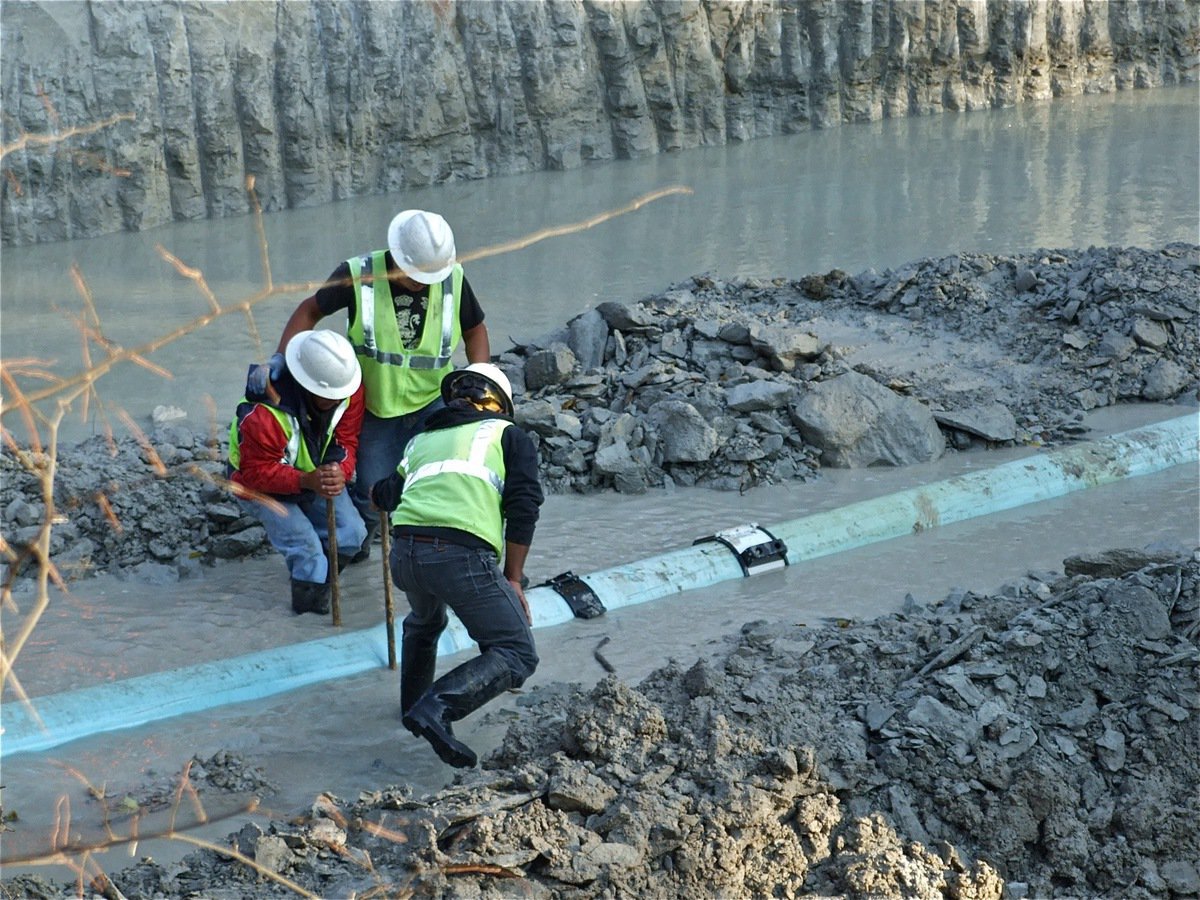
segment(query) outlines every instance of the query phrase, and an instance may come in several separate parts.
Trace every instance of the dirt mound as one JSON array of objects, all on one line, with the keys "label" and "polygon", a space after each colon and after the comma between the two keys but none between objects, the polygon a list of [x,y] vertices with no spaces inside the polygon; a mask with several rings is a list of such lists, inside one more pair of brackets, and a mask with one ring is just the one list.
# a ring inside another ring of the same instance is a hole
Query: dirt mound
[{"label": "dirt mound", "polygon": [[[323,897],[386,895],[509,897],[851,896],[944,898],[1057,897],[1176,897],[1200,895],[1195,833],[1200,820],[1197,637],[1200,632],[1200,553],[1125,551],[1065,562],[1067,574],[1029,573],[990,597],[965,591],[870,622],[836,622],[818,627],[749,622],[709,659],[661,668],[636,687],[611,676],[588,691],[555,684],[521,698],[522,715],[483,766],[437,794],[415,800],[406,787],[382,789],[349,802],[325,795],[297,820],[242,828],[228,843],[272,875],[204,850],[168,870],[148,862],[112,877],[127,898],[288,896],[280,878]],[[30,896],[61,896],[42,880],[21,878],[7,885]]]}]

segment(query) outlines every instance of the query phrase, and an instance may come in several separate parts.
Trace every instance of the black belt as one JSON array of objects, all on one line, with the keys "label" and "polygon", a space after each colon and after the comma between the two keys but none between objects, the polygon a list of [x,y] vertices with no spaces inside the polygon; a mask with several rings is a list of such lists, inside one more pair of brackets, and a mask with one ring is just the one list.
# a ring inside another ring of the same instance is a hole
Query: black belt
[{"label": "black belt", "polygon": [[415,542],[428,543],[437,543],[441,540],[435,537],[421,534],[406,533],[398,536],[398,539],[405,540],[411,540]]},{"label": "black belt", "polygon": [[[399,532],[392,530],[393,541],[401,541],[410,540],[414,542],[462,547],[473,549],[475,545],[461,541],[457,541],[449,537],[407,532]],[[478,549],[483,549],[482,544]]]}]

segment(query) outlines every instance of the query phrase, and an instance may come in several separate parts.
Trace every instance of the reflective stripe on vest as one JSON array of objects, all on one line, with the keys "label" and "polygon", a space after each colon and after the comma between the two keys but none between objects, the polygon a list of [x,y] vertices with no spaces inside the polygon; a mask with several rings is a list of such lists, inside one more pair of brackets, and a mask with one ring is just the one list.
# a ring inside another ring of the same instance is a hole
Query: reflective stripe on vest
[{"label": "reflective stripe on vest", "polygon": [[420,433],[409,442],[397,469],[405,479],[400,503],[392,514],[392,525],[427,526],[453,528],[476,536],[490,544],[498,558],[502,555],[504,526],[501,507],[505,478],[502,435],[511,422],[499,418]]},{"label": "reflective stripe on vest", "polygon": [[[303,440],[299,423],[294,415],[268,404],[252,403],[243,398],[238,407],[238,413],[231,424],[229,462],[234,469],[240,469],[240,427],[243,420],[258,406],[266,408],[278,422],[287,440],[283,456],[278,460],[279,464],[293,467],[305,472],[314,471],[316,467]],[[321,445],[321,456],[323,457],[333,438],[338,424],[349,406],[350,397],[340,403],[334,412],[327,432]],[[250,406],[243,414],[242,406]]]},{"label": "reflective stripe on vest", "polygon": [[[472,476],[487,482],[498,494],[502,494],[504,486],[504,479],[486,466],[484,461],[495,434],[511,424],[501,420],[488,420],[481,424],[473,438],[467,459],[453,459],[427,463],[405,478],[405,490],[424,478],[448,472]],[[400,463],[401,469],[407,469],[408,463],[407,453]]]},{"label": "reflective stripe on vest", "polygon": [[[452,355],[461,337],[458,302],[463,278],[461,266],[455,265],[443,283],[429,286],[425,318],[416,348],[405,349],[395,322],[395,305],[389,281],[386,277],[386,250],[347,260],[352,277],[357,306],[354,321],[348,325],[347,335],[361,359],[367,409],[376,416],[388,418],[416,411],[439,397],[441,378],[453,368]],[[386,312],[391,320],[385,323],[377,319]]]}]

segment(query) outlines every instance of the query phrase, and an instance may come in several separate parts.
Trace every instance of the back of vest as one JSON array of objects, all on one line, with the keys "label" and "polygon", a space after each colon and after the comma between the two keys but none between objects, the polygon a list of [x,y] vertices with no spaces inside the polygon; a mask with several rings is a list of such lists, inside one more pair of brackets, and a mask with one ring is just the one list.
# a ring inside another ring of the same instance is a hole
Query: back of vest
[{"label": "back of vest", "polygon": [[429,526],[454,528],[477,536],[493,547],[499,560],[503,549],[503,524],[501,505],[505,475],[505,467],[501,443],[503,432],[511,423],[502,419],[487,419],[422,433],[412,439],[399,466],[405,480],[401,501],[392,516],[392,525]]}]

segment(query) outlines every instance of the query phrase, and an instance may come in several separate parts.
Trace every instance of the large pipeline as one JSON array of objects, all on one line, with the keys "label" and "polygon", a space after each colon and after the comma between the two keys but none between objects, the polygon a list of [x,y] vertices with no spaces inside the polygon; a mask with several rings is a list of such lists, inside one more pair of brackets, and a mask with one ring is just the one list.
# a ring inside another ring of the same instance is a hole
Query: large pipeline
[{"label": "large pipeline", "polygon": [[[982,470],[768,527],[770,536],[785,544],[790,564],[1060,496],[1078,490],[1200,461],[1200,421],[1191,414],[1095,441],[1052,450]],[[31,705],[6,702],[3,711],[2,756],[45,750],[83,737],[238,702],[255,699],[388,665],[386,631],[383,623],[371,628],[246,655],[35,698]],[[728,543],[706,541],[665,554],[582,576],[582,581],[606,609],[629,606],[746,575],[746,567]],[[570,605],[556,589],[543,585],[526,591],[535,629],[561,624],[575,617]],[[437,646],[439,655],[451,655],[475,645],[454,616]]]}]

